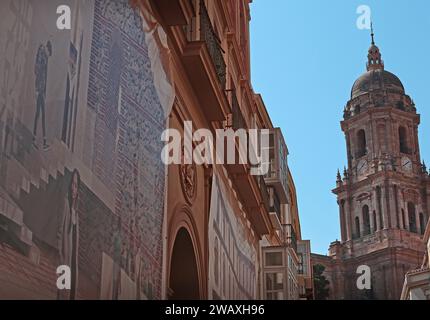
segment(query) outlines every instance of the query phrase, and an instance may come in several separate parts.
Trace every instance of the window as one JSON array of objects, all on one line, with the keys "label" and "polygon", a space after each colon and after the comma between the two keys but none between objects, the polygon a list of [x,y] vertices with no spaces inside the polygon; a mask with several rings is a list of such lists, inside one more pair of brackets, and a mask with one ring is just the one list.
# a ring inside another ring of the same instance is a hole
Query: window
[{"label": "window", "polygon": [[360,238],[361,234],[360,229],[360,221],[359,217],[356,217],[355,220],[355,228],[356,238]]},{"label": "window", "polygon": [[271,300],[283,300],[284,298],[284,274],[281,272],[275,272],[271,273],[266,273],[265,276],[266,295],[266,299]]},{"label": "window", "polygon": [[298,253],[299,261],[298,270],[298,274],[304,274],[303,262],[304,260],[303,253]]},{"label": "window", "polygon": [[287,294],[287,280],[286,271],[288,266],[289,260],[289,255],[284,247],[262,247],[263,253],[263,291],[264,289],[263,297],[269,300],[282,300],[286,298]]},{"label": "window", "polygon": [[266,266],[269,267],[274,267],[283,266],[283,257],[282,252],[266,252],[265,256],[266,262]]},{"label": "window", "polygon": [[370,223],[369,208],[366,204],[362,209],[363,229],[363,235],[369,235],[370,233]]},{"label": "window", "polygon": [[404,209],[401,209],[402,221],[402,225],[403,229],[406,229],[405,217],[405,213]]},{"label": "window", "polygon": [[357,158],[363,157],[363,156],[367,154],[366,137],[365,131],[362,129],[357,132]]},{"label": "window", "polygon": [[417,232],[417,228],[416,217],[415,206],[413,203],[409,202],[407,206],[408,208],[409,227],[409,231],[412,232]]},{"label": "window", "polygon": [[401,126],[400,128],[399,126],[399,142],[400,152],[402,153],[409,154],[410,152],[408,147],[407,138],[407,132],[405,127]]},{"label": "window", "polygon": [[379,220],[379,227],[382,231],[383,227],[383,218],[381,196],[382,198],[382,191],[380,186],[378,186],[376,187],[377,201],[378,208]]},{"label": "window", "polygon": [[426,225],[425,218],[423,213],[420,213],[419,216],[420,222],[419,220],[420,224],[420,233],[423,235],[425,231]]},{"label": "window", "polygon": [[376,232],[377,230],[377,217],[375,209],[373,212],[373,221],[374,227],[373,231]]}]

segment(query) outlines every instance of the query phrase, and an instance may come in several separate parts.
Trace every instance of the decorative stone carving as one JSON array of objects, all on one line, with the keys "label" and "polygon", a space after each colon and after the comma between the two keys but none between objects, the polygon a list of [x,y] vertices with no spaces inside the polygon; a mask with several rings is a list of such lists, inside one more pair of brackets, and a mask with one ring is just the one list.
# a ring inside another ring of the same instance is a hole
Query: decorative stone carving
[{"label": "decorative stone carving", "polygon": [[194,202],[196,196],[197,186],[197,170],[195,164],[186,164],[182,163],[179,167],[179,171],[182,190],[185,198],[188,203],[191,204]]}]

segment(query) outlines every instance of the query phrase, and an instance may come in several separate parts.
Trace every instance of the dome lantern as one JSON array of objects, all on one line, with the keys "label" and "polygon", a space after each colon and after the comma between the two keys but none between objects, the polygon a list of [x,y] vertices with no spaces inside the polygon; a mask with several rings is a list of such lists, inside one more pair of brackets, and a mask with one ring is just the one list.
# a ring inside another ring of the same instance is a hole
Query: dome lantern
[{"label": "dome lantern", "polygon": [[374,36],[373,23],[371,23],[371,38],[372,40],[371,45],[369,49],[368,54],[367,71],[376,70],[380,69],[381,70],[385,69],[384,68],[384,63],[382,59],[382,56],[379,49],[376,45],[374,40]]}]

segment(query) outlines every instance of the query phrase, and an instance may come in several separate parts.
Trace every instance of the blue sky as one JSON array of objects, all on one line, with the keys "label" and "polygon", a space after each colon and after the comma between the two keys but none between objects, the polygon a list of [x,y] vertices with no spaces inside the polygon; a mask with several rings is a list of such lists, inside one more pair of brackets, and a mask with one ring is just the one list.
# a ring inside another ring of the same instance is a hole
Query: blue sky
[{"label": "blue sky", "polygon": [[344,107],[349,98],[353,82],[364,72],[370,40],[370,31],[357,29],[356,22],[359,15],[355,12],[358,6],[367,5],[371,8],[375,31],[375,40],[382,53],[386,69],[397,75],[402,81],[407,92],[414,100],[421,117],[419,132],[421,155],[430,165],[430,0],[360,0],[254,0],[251,6],[251,39],[252,81],[255,92],[261,93],[275,126],[281,127],[290,151],[289,163],[296,185],[303,238],[311,240],[312,252],[326,254],[330,242],[340,238],[338,210],[335,196],[330,192],[335,186],[336,170],[346,164],[345,139],[340,127]]}]

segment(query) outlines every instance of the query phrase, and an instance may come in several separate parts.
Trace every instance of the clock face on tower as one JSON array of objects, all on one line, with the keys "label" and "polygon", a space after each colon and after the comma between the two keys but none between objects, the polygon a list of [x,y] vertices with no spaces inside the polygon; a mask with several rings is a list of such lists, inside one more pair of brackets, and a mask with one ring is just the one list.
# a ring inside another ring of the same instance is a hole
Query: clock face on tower
[{"label": "clock face on tower", "polygon": [[361,176],[366,174],[368,170],[368,164],[367,160],[363,159],[364,160],[360,160],[357,166],[357,175]]},{"label": "clock face on tower", "polygon": [[402,157],[401,162],[401,169],[406,172],[412,172],[413,167],[412,166],[412,160],[410,158],[406,157]]}]

